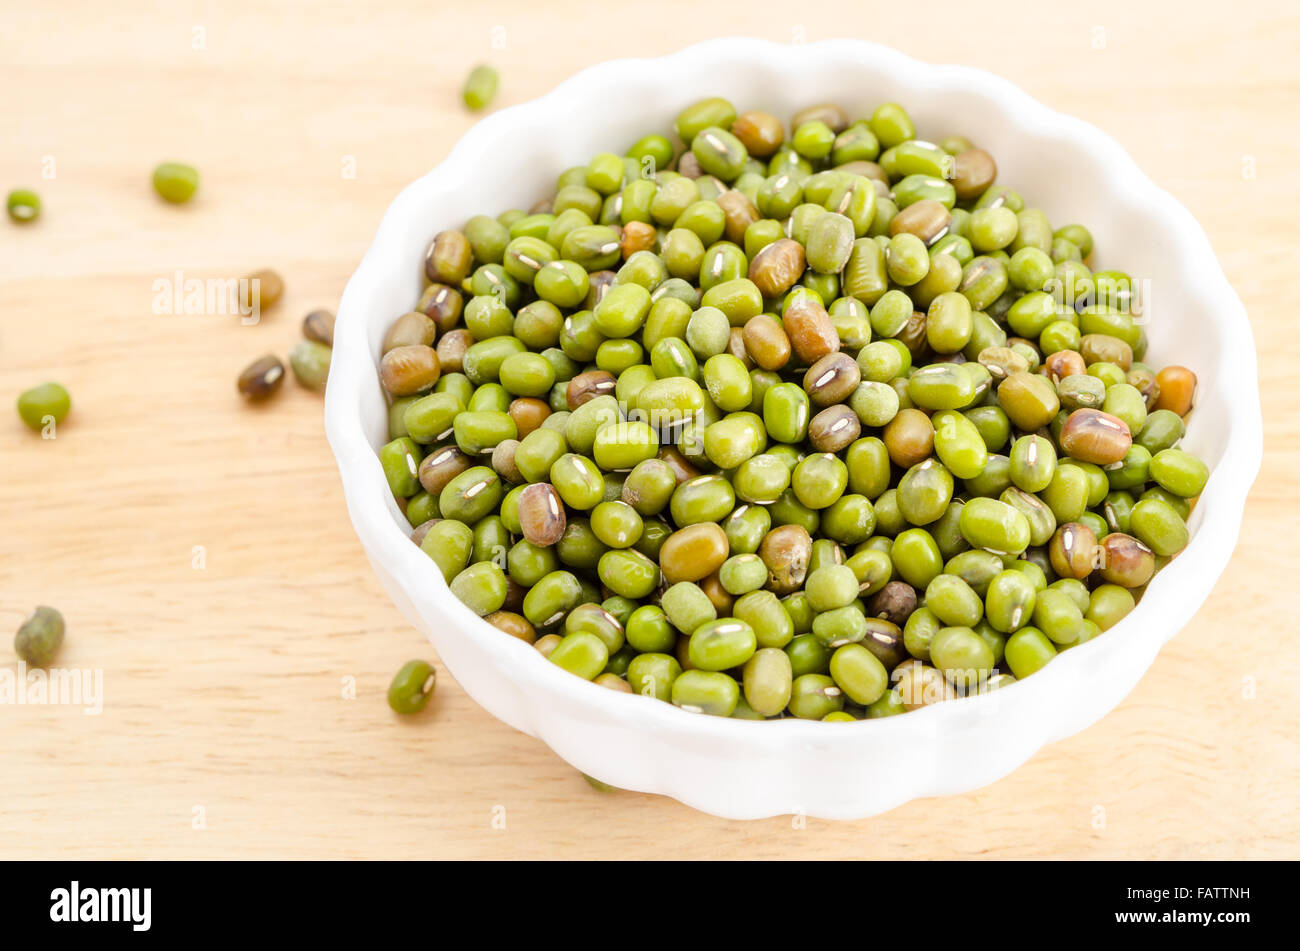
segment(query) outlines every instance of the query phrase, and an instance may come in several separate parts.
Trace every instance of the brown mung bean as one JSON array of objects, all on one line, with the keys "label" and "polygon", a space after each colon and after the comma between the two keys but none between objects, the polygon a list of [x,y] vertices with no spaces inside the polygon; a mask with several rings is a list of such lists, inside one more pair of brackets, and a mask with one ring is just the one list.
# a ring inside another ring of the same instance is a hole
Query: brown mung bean
[{"label": "brown mung bean", "polygon": [[1085,579],[1098,567],[1099,553],[1098,541],[1094,532],[1086,525],[1076,522],[1070,522],[1057,527],[1049,546],[1049,561],[1056,574],[1063,578]]},{"label": "brown mung bean", "polygon": [[327,310],[316,310],[307,314],[304,319],[302,329],[303,336],[307,339],[327,345],[332,347],[335,321],[335,315]]},{"label": "brown mung bean", "polygon": [[530,644],[534,644],[537,638],[535,627],[521,615],[508,610],[499,610],[483,617],[485,621],[509,635]]},{"label": "brown mung bean", "polygon": [[1154,409],[1167,409],[1181,416],[1185,416],[1192,408],[1197,382],[1196,374],[1184,366],[1172,365],[1164,368],[1156,374],[1156,380],[1159,387],[1159,395],[1155,403]]},{"label": "brown mung bean", "polygon": [[239,393],[250,401],[257,402],[267,399],[279,389],[285,376],[285,367],[278,357],[271,355],[265,355],[252,363],[240,373],[237,383]]},{"label": "brown mung bean", "polygon": [[1155,556],[1153,551],[1139,540],[1127,534],[1117,532],[1106,535],[1101,542],[1100,573],[1106,581],[1128,588],[1140,587],[1150,579],[1155,570]]},{"label": "brown mung bean", "polygon": [[658,234],[653,225],[644,222],[632,221],[623,227],[620,245],[622,257],[626,260],[636,253],[644,250],[653,251],[658,241]]},{"label": "brown mung bean", "polygon": [[438,340],[435,350],[438,356],[441,370],[445,372],[463,372],[463,365],[464,357],[468,349],[474,342],[473,336],[467,329],[459,328],[448,332]]},{"label": "brown mung bean", "polygon": [[446,230],[437,234],[431,243],[426,254],[424,267],[426,275],[430,281],[455,287],[460,285],[469,274],[473,261],[472,249],[466,235],[454,230]]},{"label": "brown mung bean", "polygon": [[806,577],[811,556],[812,540],[806,529],[797,525],[784,525],[769,531],[763,538],[758,553],[769,573],[769,578],[766,587],[779,595],[789,594],[800,589]]},{"label": "brown mung bean", "polygon": [[808,438],[812,446],[820,452],[834,453],[846,448],[861,435],[861,424],[855,412],[843,403],[827,407],[815,415],[809,423]]},{"label": "brown mung bean", "polygon": [[901,211],[890,220],[890,235],[909,233],[919,238],[928,246],[946,234],[951,224],[951,214],[946,206],[934,199],[924,199],[914,203]]},{"label": "brown mung bean", "polygon": [[743,327],[742,335],[747,351],[757,365],[765,370],[776,371],[782,368],[789,362],[792,351],[790,341],[778,320],[770,314],[760,314],[749,319]]},{"label": "brown mung bean", "polygon": [[807,107],[794,115],[791,120],[791,128],[796,129],[807,123],[817,121],[823,122],[834,132],[838,134],[848,127],[849,121],[848,116],[844,109],[837,104],[829,103],[822,103]]},{"label": "brown mung bean", "polygon": [[549,483],[534,483],[526,487],[519,495],[518,515],[524,539],[541,548],[556,544],[563,535],[567,522],[564,505],[554,487]]},{"label": "brown mung bean", "polygon": [[899,411],[883,430],[882,438],[891,460],[894,464],[906,469],[929,458],[933,449],[934,429],[929,416],[921,410],[909,407]]},{"label": "brown mung bean", "polygon": [[665,581],[670,584],[682,581],[699,581],[714,573],[728,557],[729,543],[722,527],[714,523],[699,523],[682,528],[668,536],[660,549],[659,562]]},{"label": "brown mung bean", "polygon": [[441,283],[435,283],[424,289],[416,308],[417,310],[424,313],[434,321],[439,331],[445,333],[456,327],[462,315],[464,299],[462,293],[457,289]]},{"label": "brown mung bean", "polygon": [[855,359],[847,353],[835,352],[822,357],[811,366],[804,376],[803,387],[814,404],[823,407],[842,402],[853,393],[861,381],[861,371]]},{"label": "brown mung bean", "polygon": [[784,126],[780,120],[769,113],[758,111],[749,111],[738,115],[730,130],[743,144],[750,155],[765,159],[775,153],[785,140]]},{"label": "brown mung bean", "polygon": [[1132,436],[1128,426],[1123,420],[1097,409],[1080,407],[1070,414],[1061,430],[1059,439],[1062,449],[1074,459],[1103,466],[1122,461],[1132,445]]},{"label": "brown mung bean", "polygon": [[282,278],[274,270],[264,269],[250,274],[239,282],[241,314],[258,314],[272,307],[283,296],[284,286]]},{"label": "brown mung bean", "polygon": [[426,345],[403,345],[386,352],[381,361],[380,370],[381,380],[385,389],[394,396],[412,395],[432,388],[440,376],[440,365],[435,349]]},{"label": "brown mung bean", "polygon": [[798,242],[788,238],[782,238],[767,245],[756,254],[748,269],[748,277],[759,289],[765,298],[776,298],[781,296],[797,282],[804,272],[806,260],[804,247]]},{"label": "brown mung bean", "polygon": [[551,414],[550,406],[541,399],[529,397],[521,397],[513,400],[509,406],[508,413],[515,422],[518,438],[521,440],[540,427]]},{"label": "brown mung bean", "polygon": [[470,468],[474,463],[468,455],[455,446],[446,446],[433,452],[424,458],[420,464],[417,475],[421,486],[432,495],[439,495],[448,483],[456,476]]},{"label": "brown mung bean", "polygon": [[526,481],[519,471],[514,458],[517,449],[520,441],[516,439],[504,439],[492,449],[490,459],[492,468],[501,476],[504,481],[514,485],[520,484]]},{"label": "brown mung bean", "polygon": [[749,225],[761,218],[760,214],[754,204],[743,192],[729,189],[717,198],[716,202],[724,211],[724,238],[738,245],[743,245],[745,233]]},{"label": "brown mung bean", "polygon": [[890,581],[867,602],[867,613],[873,617],[884,620],[901,627],[916,609],[918,602],[917,592],[911,585],[903,581]]},{"label": "brown mung bean", "polygon": [[437,336],[437,326],[434,320],[421,311],[413,311],[400,316],[389,328],[383,340],[380,354],[385,354],[399,347],[417,345],[431,346]]},{"label": "brown mung bean", "polygon": [[1054,383],[1074,375],[1083,374],[1087,372],[1087,365],[1084,359],[1078,352],[1071,350],[1060,350],[1049,355],[1043,360],[1042,370],[1051,378]]},{"label": "brown mung bean", "polygon": [[824,356],[840,349],[840,342],[832,320],[823,306],[814,300],[804,297],[792,302],[783,315],[783,326],[795,354],[805,363],[810,364]]},{"label": "brown mung bean", "polygon": [[952,184],[959,200],[968,201],[978,198],[996,179],[997,171],[996,163],[992,156],[983,149],[973,148],[959,153],[954,160],[954,175]]},{"label": "brown mung bean", "polygon": [[570,410],[575,410],[596,397],[614,393],[617,381],[613,375],[604,370],[591,370],[579,374],[570,380],[566,388],[566,401]]}]

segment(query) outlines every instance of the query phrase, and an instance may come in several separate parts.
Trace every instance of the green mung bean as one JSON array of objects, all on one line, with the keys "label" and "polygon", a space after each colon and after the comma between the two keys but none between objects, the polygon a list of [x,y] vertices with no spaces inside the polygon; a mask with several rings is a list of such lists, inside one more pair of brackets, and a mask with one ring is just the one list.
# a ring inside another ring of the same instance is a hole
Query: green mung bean
[{"label": "green mung bean", "polygon": [[40,215],[42,207],[41,199],[35,191],[25,188],[11,190],[7,197],[7,213],[14,222],[21,224],[29,223],[37,219]]},{"label": "green mung bean", "polygon": [[499,74],[491,65],[481,64],[472,69],[465,81],[462,91],[462,100],[467,108],[477,111],[486,108],[495,96],[498,88]]},{"label": "green mung bean", "polygon": [[165,162],[155,168],[152,175],[152,183],[156,192],[168,202],[179,204],[188,202],[199,188],[199,172],[187,163]]}]

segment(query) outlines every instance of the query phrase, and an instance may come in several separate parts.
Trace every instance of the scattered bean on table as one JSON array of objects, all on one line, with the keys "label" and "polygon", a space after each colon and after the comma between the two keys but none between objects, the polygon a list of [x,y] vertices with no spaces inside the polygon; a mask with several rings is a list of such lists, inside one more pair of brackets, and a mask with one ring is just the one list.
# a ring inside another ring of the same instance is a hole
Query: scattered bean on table
[{"label": "scattered bean on table", "polygon": [[40,215],[42,206],[40,196],[34,191],[27,188],[20,188],[10,191],[7,197],[7,213],[14,222],[21,224],[29,223],[37,219]]},{"label": "scattered bean on table", "polygon": [[66,418],[71,408],[71,399],[67,389],[60,384],[49,382],[30,388],[19,395],[17,402],[18,415],[28,427],[39,432],[43,430],[51,422],[57,425]]},{"label": "scattered bean on table", "polygon": [[186,203],[193,197],[199,186],[199,173],[193,166],[175,162],[163,162],[155,168],[152,175],[152,184],[158,195],[168,202],[179,204]]},{"label": "scattered bean on table", "polygon": [[486,108],[496,95],[499,82],[499,75],[496,69],[483,63],[473,68],[466,78],[462,93],[463,102],[467,108],[476,111]]}]

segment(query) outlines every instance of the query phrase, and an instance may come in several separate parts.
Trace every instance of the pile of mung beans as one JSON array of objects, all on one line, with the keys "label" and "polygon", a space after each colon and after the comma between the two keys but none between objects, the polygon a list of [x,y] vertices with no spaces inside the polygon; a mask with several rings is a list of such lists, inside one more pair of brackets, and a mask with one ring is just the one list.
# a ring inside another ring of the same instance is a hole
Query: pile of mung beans
[{"label": "pile of mung beans", "polygon": [[1131,611],[1155,571],[1188,544],[1187,518],[1209,475],[1205,463],[1179,448],[1197,379],[1188,368],[1148,365],[1140,283],[1119,270],[1092,270],[1093,238],[1082,224],[1054,228],[1046,213],[998,178],[995,158],[963,137],[919,141],[906,110],[893,102],[856,121],[835,104],[808,107],[790,123],[710,97],[683,110],[670,137],[656,133],[560,173],[554,194],[529,210],[477,216],[434,237],[423,264],[428,283],[414,310],[397,318],[383,342],[379,376],[390,399],[389,442],[378,451],[383,470],[418,543],[465,606],[569,672],[608,688],[657,698],[694,712],[752,719],[794,717],[837,721],[888,716],[1014,682],[1110,628]]}]

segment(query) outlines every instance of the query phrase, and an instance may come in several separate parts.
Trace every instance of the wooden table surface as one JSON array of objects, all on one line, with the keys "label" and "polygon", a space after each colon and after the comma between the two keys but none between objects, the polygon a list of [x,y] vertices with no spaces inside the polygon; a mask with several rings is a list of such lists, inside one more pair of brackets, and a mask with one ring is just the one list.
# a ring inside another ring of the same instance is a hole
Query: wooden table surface
[{"label": "wooden table surface", "polygon": [[[897,4],[742,2],[632,4],[496,2],[445,8],[417,0],[276,4],[0,2],[1,189],[30,184],[44,195],[45,215],[31,228],[0,222],[0,403],[46,378],[67,384],[75,410],[51,441],[28,432],[10,410],[0,418],[0,629],[13,630],[36,603],[58,605],[69,623],[60,667],[102,671],[102,714],[65,706],[0,705],[0,857],[759,857],[1294,856],[1300,849],[1299,639],[1289,609],[1296,557],[1298,338],[1291,289],[1299,272],[1300,140],[1292,120],[1300,86],[1300,16],[1293,3],[1253,3],[1229,18],[1183,3],[1095,2],[1081,9],[986,0],[918,18]],[[657,796],[597,793],[543,745],[488,717],[445,675],[426,715],[398,719],[383,700],[389,677],[404,660],[432,652],[381,592],[350,527],[321,423],[322,399],[289,383],[269,407],[242,406],[233,380],[254,356],[288,352],[306,310],[333,306],[395,192],[439,161],[474,120],[458,106],[460,79],[480,59],[502,67],[501,106],[541,95],[575,70],[617,55],[657,55],[730,30],[743,11],[744,32],[787,43],[855,34],[923,58],[995,69],[1048,104],[1103,127],[1202,221],[1249,311],[1260,355],[1267,452],[1232,563],[1200,612],[1120,708],[1082,734],[1046,749],[1005,780],[969,795],[918,802],[865,822],[721,821]],[[236,277],[269,265],[287,280],[285,299],[255,328],[218,314],[166,311],[157,289],[179,280]],[[165,207],[148,187],[152,165],[174,157],[202,169],[202,191],[188,207]]]}]

